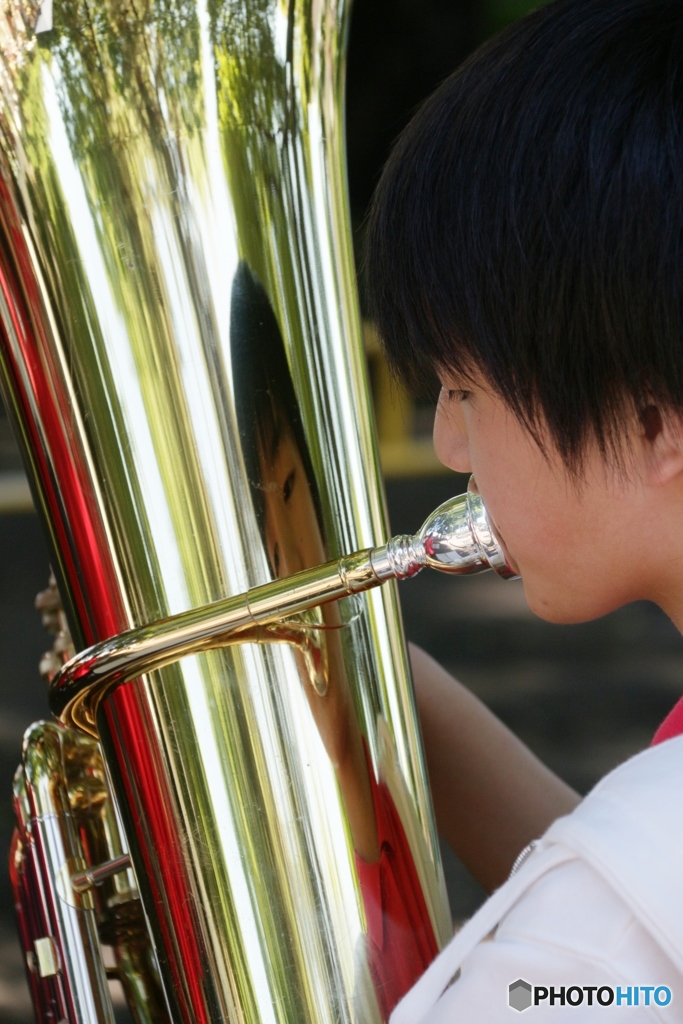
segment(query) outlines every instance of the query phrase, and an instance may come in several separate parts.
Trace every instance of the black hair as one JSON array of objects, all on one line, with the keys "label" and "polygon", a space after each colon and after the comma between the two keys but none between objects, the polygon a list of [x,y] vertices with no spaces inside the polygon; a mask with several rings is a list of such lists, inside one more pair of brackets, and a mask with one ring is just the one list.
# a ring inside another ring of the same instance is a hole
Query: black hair
[{"label": "black hair", "polygon": [[367,225],[365,268],[369,304],[393,368],[412,390],[430,390],[441,368],[468,379],[477,370],[538,439],[543,421],[568,467],[579,467],[589,439],[596,440],[603,454],[618,455],[625,418],[654,403],[667,412],[683,413],[683,0],[556,0],[519,21],[479,50],[427,100],[399,139],[380,180]]},{"label": "black hair", "polygon": [[262,459],[276,448],[280,437],[287,431],[291,432],[301,457],[317,514],[320,519],[320,504],[307,443],[279,325],[264,287],[245,260],[241,260],[232,283],[230,325],[231,360],[235,385],[235,402],[237,422],[255,514],[262,534],[265,526],[265,506]]}]

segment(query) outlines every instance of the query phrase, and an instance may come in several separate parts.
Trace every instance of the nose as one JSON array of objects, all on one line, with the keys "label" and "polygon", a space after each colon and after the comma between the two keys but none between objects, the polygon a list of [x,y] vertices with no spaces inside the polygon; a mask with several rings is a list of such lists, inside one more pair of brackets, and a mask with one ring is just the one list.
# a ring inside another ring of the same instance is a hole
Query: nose
[{"label": "nose", "polygon": [[433,431],[433,442],[437,457],[444,465],[456,472],[463,473],[472,473],[472,467],[470,462],[469,443],[466,422],[461,403],[456,397],[450,398],[447,391],[442,388],[437,405]]}]

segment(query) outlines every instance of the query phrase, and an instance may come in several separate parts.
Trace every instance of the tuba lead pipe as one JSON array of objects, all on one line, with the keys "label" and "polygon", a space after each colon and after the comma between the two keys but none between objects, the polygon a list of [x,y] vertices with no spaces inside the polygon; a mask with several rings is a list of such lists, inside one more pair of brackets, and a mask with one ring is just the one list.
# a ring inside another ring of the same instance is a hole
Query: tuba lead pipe
[{"label": "tuba lead pipe", "polygon": [[[467,493],[447,501],[434,510],[416,536],[396,536],[382,546],[343,557],[253,589],[244,594],[129,631],[79,653],[57,673],[51,683],[51,707],[62,721],[96,737],[98,705],[113,687],[192,654],[240,643],[276,642],[279,628],[296,614],[371,589],[388,580],[410,578],[427,566],[450,574],[465,575],[493,569],[505,579],[516,578],[488,520],[486,509],[471,478]],[[286,640],[296,642],[298,633],[287,632]]]}]

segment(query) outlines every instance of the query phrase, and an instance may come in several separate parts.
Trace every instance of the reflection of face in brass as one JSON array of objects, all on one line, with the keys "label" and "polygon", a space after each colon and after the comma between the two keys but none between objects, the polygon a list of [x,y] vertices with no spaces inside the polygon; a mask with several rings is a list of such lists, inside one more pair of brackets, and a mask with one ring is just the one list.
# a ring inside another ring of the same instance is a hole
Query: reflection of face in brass
[{"label": "reflection of face in brass", "polygon": [[[267,446],[259,446],[259,458],[264,499],[264,532],[269,561],[275,576],[287,576],[324,561],[326,554],[311,490],[299,447],[290,427],[286,425],[276,431]],[[323,622],[327,625],[337,625],[337,609],[333,605],[323,611],[316,609],[302,615],[301,619],[309,628],[295,627],[292,634],[296,637],[297,657],[303,660],[304,673],[319,696],[325,696],[329,685],[329,664],[328,649],[331,645],[336,650],[338,641],[336,637],[327,637],[316,625]]]},{"label": "reflection of face in brass", "polygon": [[[246,263],[239,264],[232,288],[231,315],[231,344],[236,412],[254,509],[266,544],[272,573],[278,578],[326,559],[320,525],[319,502],[295,392],[280,330],[265,290]],[[318,541],[311,543],[310,532]],[[297,514],[303,518],[298,522],[294,519]]]},{"label": "reflection of face in brass", "polygon": [[[253,501],[273,574],[279,578],[327,560],[313,473],[281,335],[264,288],[244,263],[240,264],[232,289],[231,340],[237,414]],[[362,736],[345,669],[339,629],[341,622],[338,608],[330,604],[303,621],[284,623],[280,635],[295,644],[297,661],[313,716],[340,783],[356,853],[368,862],[377,861],[379,850],[371,787]]]},{"label": "reflection of face in brass", "polygon": [[[237,412],[253,501],[272,573],[276,577],[283,577],[325,561],[327,557],[323,540],[312,470],[281,334],[265,291],[245,263],[241,263],[233,285],[231,331]],[[304,614],[299,625],[291,622],[278,633],[281,640],[285,634],[295,646],[302,676],[321,697],[326,693],[329,683],[329,643],[325,633],[315,627],[317,623],[338,624],[336,608],[322,615],[318,609]]]},{"label": "reflection of face in brass", "polygon": [[291,429],[286,424],[272,439],[269,452],[260,451],[265,513],[264,532],[270,563],[276,576],[286,576],[324,561],[326,554],[311,490],[301,452]]}]

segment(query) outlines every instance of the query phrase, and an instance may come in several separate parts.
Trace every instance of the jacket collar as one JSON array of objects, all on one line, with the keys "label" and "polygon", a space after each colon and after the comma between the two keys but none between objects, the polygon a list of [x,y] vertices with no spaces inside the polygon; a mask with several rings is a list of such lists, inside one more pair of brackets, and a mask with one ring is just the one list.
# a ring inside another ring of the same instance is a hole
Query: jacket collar
[{"label": "jacket collar", "polygon": [[554,822],[544,837],[544,843],[559,843],[590,864],[616,892],[679,970],[683,972],[683,735],[650,748],[631,759],[605,777],[571,814]]}]

